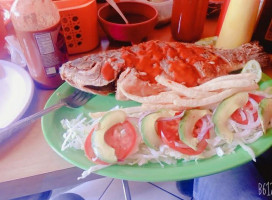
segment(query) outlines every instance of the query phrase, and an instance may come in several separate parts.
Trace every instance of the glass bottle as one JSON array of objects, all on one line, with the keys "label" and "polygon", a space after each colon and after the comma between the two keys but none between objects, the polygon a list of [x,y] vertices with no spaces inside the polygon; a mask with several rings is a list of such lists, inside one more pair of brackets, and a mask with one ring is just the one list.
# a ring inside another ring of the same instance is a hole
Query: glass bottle
[{"label": "glass bottle", "polygon": [[61,28],[59,11],[51,0],[15,0],[11,8],[11,18],[16,34],[25,56],[30,74],[39,87],[47,89],[53,89],[58,87],[63,82],[60,77],[59,72],[59,68],[67,59],[66,48],[63,36],[61,32]]},{"label": "glass bottle", "polygon": [[266,52],[271,53],[272,53],[272,1],[270,0],[265,0],[262,5],[261,12],[260,10],[259,20],[253,35],[252,40],[258,40],[260,43],[264,48]]},{"label": "glass bottle", "polygon": [[172,35],[175,40],[186,42],[193,42],[201,38],[201,34],[202,34],[204,28],[204,24],[206,17],[209,0],[173,0],[172,14],[171,23],[171,29]]}]

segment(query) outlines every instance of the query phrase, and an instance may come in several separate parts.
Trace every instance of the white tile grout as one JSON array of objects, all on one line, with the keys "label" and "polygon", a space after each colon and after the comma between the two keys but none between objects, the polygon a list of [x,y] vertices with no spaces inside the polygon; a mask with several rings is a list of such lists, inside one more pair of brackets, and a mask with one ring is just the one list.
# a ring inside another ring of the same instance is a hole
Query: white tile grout
[{"label": "white tile grout", "polygon": [[[123,192],[122,181],[118,179],[106,178],[102,178],[96,180],[88,181],[82,184],[74,186],[62,188],[53,191],[52,195],[50,200],[51,200],[58,195],[64,193],[68,192],[75,193],[83,197],[84,199],[89,200],[125,200],[124,194]],[[144,182],[129,181],[129,185],[131,196],[133,200],[143,200],[141,199],[158,200],[188,200],[191,198],[186,197],[179,192],[176,187],[176,182],[158,182],[154,183]]]}]

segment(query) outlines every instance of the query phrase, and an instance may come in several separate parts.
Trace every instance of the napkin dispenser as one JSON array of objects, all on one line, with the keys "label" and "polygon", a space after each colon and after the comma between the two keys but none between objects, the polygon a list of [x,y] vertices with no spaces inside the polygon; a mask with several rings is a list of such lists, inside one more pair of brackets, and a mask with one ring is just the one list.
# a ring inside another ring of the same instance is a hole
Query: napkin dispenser
[{"label": "napkin dispenser", "polygon": [[97,22],[97,7],[96,0],[56,0],[54,1],[59,11],[61,19],[61,23],[62,27],[68,54],[74,54],[86,52],[91,50],[95,48],[99,44],[99,40]]}]

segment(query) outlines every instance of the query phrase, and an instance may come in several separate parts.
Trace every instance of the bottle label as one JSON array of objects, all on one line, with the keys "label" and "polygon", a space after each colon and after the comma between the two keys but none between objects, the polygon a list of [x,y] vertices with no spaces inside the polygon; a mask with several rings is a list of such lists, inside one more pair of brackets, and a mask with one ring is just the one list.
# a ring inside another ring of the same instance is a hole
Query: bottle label
[{"label": "bottle label", "polygon": [[272,18],[271,20],[267,30],[265,37],[266,40],[271,41],[272,41]]},{"label": "bottle label", "polygon": [[61,27],[59,24],[58,26],[54,26],[50,28],[40,32],[37,32],[33,33],[33,35],[38,47],[42,63],[44,67],[47,76],[49,77],[54,76],[58,73],[58,69],[62,64],[63,63],[67,61],[66,50],[66,48],[63,36],[61,33]]}]

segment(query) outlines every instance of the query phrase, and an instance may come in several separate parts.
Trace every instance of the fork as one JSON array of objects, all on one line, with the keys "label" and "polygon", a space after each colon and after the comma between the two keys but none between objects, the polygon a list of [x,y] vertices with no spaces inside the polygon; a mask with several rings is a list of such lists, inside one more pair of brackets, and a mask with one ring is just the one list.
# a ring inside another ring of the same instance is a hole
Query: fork
[{"label": "fork", "polygon": [[1,134],[5,134],[4,133],[8,135],[14,131],[18,129],[22,128],[29,124],[33,122],[37,119],[46,114],[50,112],[60,108],[64,106],[72,108],[76,108],[81,106],[87,103],[89,99],[90,99],[95,95],[88,93],[84,92],[77,89],[75,89],[73,93],[69,96],[60,100],[57,104],[54,105],[36,113],[18,121],[2,129],[0,129],[0,137],[1,139]]}]

